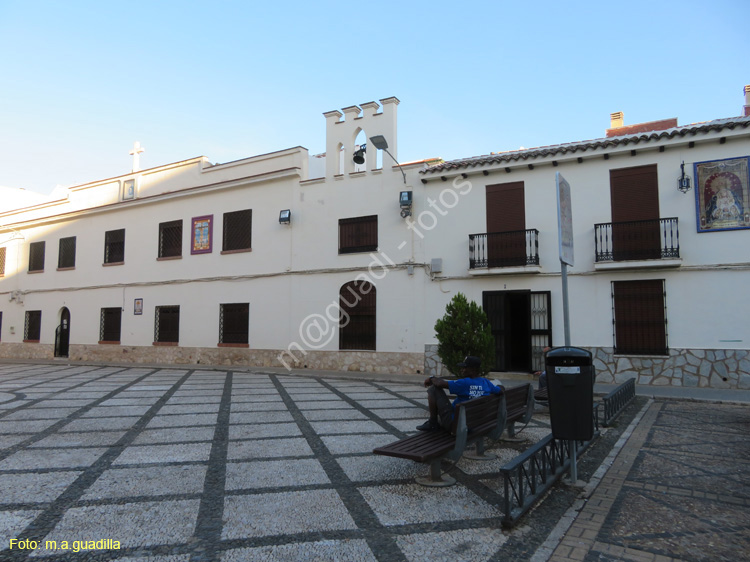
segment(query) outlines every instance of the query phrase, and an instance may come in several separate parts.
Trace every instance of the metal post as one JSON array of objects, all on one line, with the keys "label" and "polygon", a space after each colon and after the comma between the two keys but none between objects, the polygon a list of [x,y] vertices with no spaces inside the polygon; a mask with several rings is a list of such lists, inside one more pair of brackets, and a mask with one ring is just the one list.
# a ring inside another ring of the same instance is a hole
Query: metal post
[{"label": "metal post", "polygon": [[569,305],[568,294],[567,264],[561,260],[562,286],[563,307],[564,325],[564,342],[566,347],[570,347],[571,344],[570,339]]},{"label": "metal post", "polygon": [[[564,325],[564,338],[566,347],[570,347],[570,332],[569,309],[568,291],[567,264],[561,260],[562,286],[563,305]],[[571,465],[570,466],[570,477],[573,484],[577,483],[577,453],[574,439],[568,441]]]}]

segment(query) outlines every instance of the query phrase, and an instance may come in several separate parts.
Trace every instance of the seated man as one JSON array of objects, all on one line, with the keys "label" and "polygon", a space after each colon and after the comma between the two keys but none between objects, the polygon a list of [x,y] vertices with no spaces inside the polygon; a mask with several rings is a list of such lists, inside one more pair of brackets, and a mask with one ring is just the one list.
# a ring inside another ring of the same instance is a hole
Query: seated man
[{"label": "seated man", "polygon": [[[492,394],[499,394],[504,391],[502,386],[496,386],[485,378],[479,376],[480,372],[481,360],[474,356],[467,356],[462,363],[457,364],[461,369],[462,379],[448,381],[434,376],[425,379],[424,384],[427,388],[430,419],[416,429],[423,431],[431,431],[441,429],[450,430],[456,405],[476,397]],[[450,393],[457,396],[452,405],[443,389],[448,389]]]}]

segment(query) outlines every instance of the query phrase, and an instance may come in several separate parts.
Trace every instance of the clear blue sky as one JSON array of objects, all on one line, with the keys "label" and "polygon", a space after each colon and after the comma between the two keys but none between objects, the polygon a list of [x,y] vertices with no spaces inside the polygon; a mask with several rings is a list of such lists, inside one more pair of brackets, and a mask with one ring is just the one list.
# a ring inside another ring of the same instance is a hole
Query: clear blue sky
[{"label": "clear blue sky", "polygon": [[391,96],[399,97],[399,161],[432,157],[454,158],[603,137],[612,111],[624,111],[626,124],[677,116],[681,124],[741,115],[744,84],[750,84],[749,0],[588,2],[427,2],[419,1],[343,2],[155,1],[147,2],[0,0],[0,185],[48,193],[57,185],[73,185],[130,172],[132,142],[138,140],[145,147],[140,166],[147,168],[202,155],[217,163],[301,145],[315,154],[325,151],[324,112]]}]

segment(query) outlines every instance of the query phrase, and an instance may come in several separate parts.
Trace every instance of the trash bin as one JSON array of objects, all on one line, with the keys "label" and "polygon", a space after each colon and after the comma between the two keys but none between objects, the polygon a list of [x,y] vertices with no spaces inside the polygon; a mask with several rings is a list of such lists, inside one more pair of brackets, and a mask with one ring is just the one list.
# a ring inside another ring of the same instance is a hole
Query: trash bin
[{"label": "trash bin", "polygon": [[595,374],[591,352],[573,347],[562,347],[550,350],[546,355],[546,367],[551,428],[554,438],[565,440],[589,440],[593,438],[594,427],[593,418],[593,389]]}]

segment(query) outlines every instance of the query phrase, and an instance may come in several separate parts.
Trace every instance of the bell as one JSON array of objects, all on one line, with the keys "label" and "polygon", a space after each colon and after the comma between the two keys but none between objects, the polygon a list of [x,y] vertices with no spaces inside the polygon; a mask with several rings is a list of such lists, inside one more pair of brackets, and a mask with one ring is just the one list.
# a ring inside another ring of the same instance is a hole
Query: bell
[{"label": "bell", "polygon": [[364,164],[365,162],[365,156],[364,158],[365,149],[360,149],[354,152],[353,158],[353,162],[357,164]]}]

